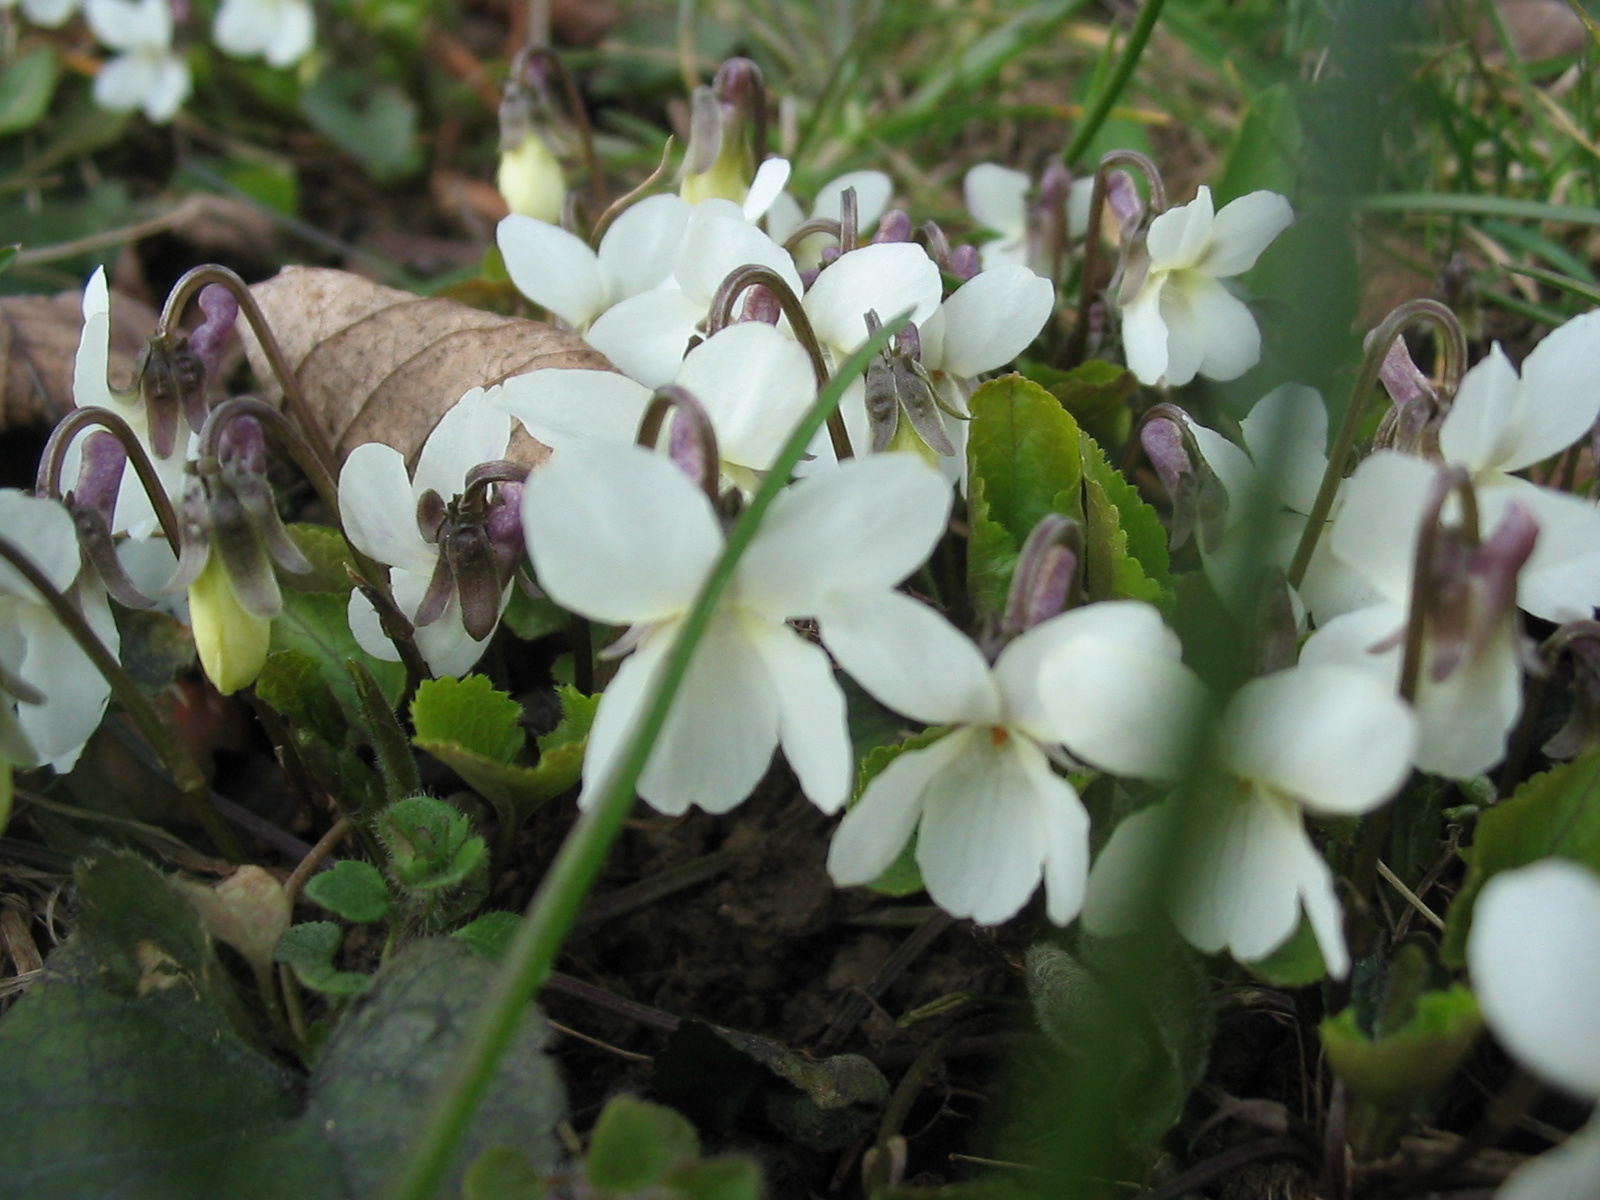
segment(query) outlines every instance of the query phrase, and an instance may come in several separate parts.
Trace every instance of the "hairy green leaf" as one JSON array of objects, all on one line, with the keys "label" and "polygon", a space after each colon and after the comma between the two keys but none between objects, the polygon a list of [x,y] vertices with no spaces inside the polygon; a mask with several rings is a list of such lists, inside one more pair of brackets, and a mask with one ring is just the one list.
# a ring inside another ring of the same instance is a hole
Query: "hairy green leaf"
[{"label": "hairy green leaf", "polygon": [[275,961],[291,966],[303,985],[330,996],[351,996],[366,990],[372,983],[372,977],[361,973],[341,970],[333,962],[344,941],[344,932],[333,922],[309,922],[292,926],[279,941],[275,954]]},{"label": "hairy green leaf", "polygon": [[59,73],[55,50],[47,44],[15,59],[0,72],[0,135],[12,134],[32,127],[45,115],[54,92]]},{"label": "hairy green leaf", "polygon": [[603,1193],[624,1196],[659,1184],[670,1167],[699,1158],[699,1139],[693,1126],[675,1110],[621,1094],[607,1103],[592,1132],[584,1170],[590,1182]]},{"label": "hairy green leaf", "polygon": [[345,859],[334,865],[330,870],[312,875],[303,888],[305,895],[320,906],[353,923],[370,923],[380,920],[389,913],[391,906],[390,891],[380,872],[371,864],[357,860]]}]

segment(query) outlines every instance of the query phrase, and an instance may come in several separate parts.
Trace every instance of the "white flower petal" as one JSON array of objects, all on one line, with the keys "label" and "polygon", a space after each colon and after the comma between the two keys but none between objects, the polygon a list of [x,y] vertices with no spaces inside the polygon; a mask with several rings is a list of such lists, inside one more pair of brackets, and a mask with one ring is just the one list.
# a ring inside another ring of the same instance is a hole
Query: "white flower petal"
[{"label": "white flower petal", "polygon": [[1514,449],[1501,469],[1514,472],[1558,453],[1588,432],[1600,415],[1600,383],[1592,366],[1600,355],[1600,311],[1590,311],[1567,322],[1545,337],[1522,362],[1522,385],[1530,398],[1523,413]]},{"label": "white flower petal", "polygon": [[260,54],[265,46],[268,32],[267,24],[271,19],[270,7],[255,0],[224,0],[215,17],[212,28],[212,36],[219,49],[236,57],[245,57]]},{"label": "white flower petal", "polygon": [[[58,501],[28,495],[19,489],[0,489],[0,535],[25,554],[58,592],[67,590],[80,571],[80,557],[75,524],[63,504]],[[8,563],[0,560],[0,592],[38,600],[37,591]]]},{"label": "white flower petal", "polygon": [[1053,923],[1064,926],[1072,921],[1083,908],[1089,870],[1089,816],[1076,792],[1068,782],[1055,774],[1042,754],[1027,752],[1033,748],[1023,746],[1023,766],[1032,781],[1045,826],[1043,875],[1046,889],[1048,916]]},{"label": "white flower petal", "polygon": [[659,622],[686,612],[723,548],[723,535],[707,498],[670,459],[636,446],[593,443],[569,447],[531,475],[524,488],[522,520],[539,582],[557,602],[567,609],[610,624]]},{"label": "white flower petal", "polygon": [[447,502],[464,491],[467,474],[474,468],[486,462],[503,459],[511,436],[511,415],[491,400],[483,388],[472,388],[441,417],[428,437],[419,455],[412,481],[413,494],[419,499],[426,490],[433,490]]},{"label": "white flower petal", "polygon": [[[1239,378],[1260,360],[1260,330],[1250,309],[1217,281],[1196,271],[1173,277],[1163,296],[1163,314],[1175,343],[1178,337],[1177,328],[1181,325],[1187,337],[1191,329],[1200,349],[1196,370],[1207,378],[1223,381]],[[1176,383],[1180,374],[1178,349],[1169,345],[1169,382]],[[1174,307],[1181,296],[1187,316],[1180,318]],[[1187,344],[1184,353],[1185,367],[1188,361]]]},{"label": "white flower petal", "polygon": [[944,302],[943,369],[960,379],[1000,368],[1027,348],[1045,325],[1055,304],[1055,286],[1024,266],[1003,266],[987,269],[960,287]]},{"label": "white flower petal", "polygon": [[815,375],[806,351],[794,340],[762,322],[743,322],[726,327],[687,354],[675,380],[704,406],[715,430],[721,460],[760,472],[768,469],[816,397]]},{"label": "white flower petal", "polygon": [[1526,868],[1498,873],[1487,882],[1476,903],[1466,949],[1473,985],[1488,1025],[1513,1056],[1545,1079],[1586,1099],[1600,1097],[1600,920],[1600,879],[1577,863],[1548,858]]},{"label": "white flower petal", "polygon": [[352,589],[347,605],[347,622],[351,632],[357,643],[367,654],[381,661],[392,662],[401,662],[399,651],[384,633],[379,616],[370,601],[357,589]]},{"label": "white flower petal", "polygon": [[1289,383],[1278,386],[1261,399],[1241,422],[1242,437],[1258,470],[1271,480],[1276,493],[1287,507],[1301,514],[1311,512],[1326,468],[1327,413],[1320,392],[1304,385]]},{"label": "white flower petal", "polygon": [[298,63],[313,48],[315,32],[315,19],[311,5],[293,0],[284,0],[277,7],[277,17],[269,39],[263,49],[264,57],[270,66],[285,68]]},{"label": "white flower petal", "polygon": [[1600,505],[1574,495],[1539,486],[1518,477],[1502,476],[1498,481],[1479,486],[1480,528],[1487,537],[1498,525],[1512,501],[1526,508],[1540,527],[1533,552],[1518,577],[1517,605],[1531,614],[1556,623],[1588,618],[1600,600]]},{"label": "white flower petal", "polygon": [[1210,232],[1210,243],[1196,267],[1207,274],[1219,278],[1237,275],[1251,268],[1259,256],[1293,221],[1293,211],[1286,197],[1274,192],[1262,190],[1238,197],[1216,213]]},{"label": "white flower petal", "polygon": [[1163,316],[1162,296],[1168,280],[1167,272],[1153,273],[1133,300],[1121,310],[1123,344],[1128,367],[1143,385],[1152,386],[1161,381],[1169,366],[1169,332]]},{"label": "white flower petal", "polygon": [[846,173],[827,182],[818,190],[812,209],[813,217],[840,220],[842,192],[851,188],[856,190],[857,222],[858,232],[865,235],[871,232],[888,206],[893,192],[893,184],[889,177],[881,171],[866,169]]},{"label": "white flower petal", "polygon": [[609,228],[601,239],[597,257],[605,292],[603,304],[609,306],[658,286],[670,278],[678,246],[688,225],[691,207],[675,194],[665,193],[644,199],[626,209]]},{"label": "white flower petal", "polygon": [[558,452],[575,443],[591,440],[626,442],[634,440],[652,392],[621,373],[600,370],[547,368],[508,378],[497,390],[495,403],[521,422],[531,436]]},{"label": "white flower petal", "polygon": [[1210,243],[1214,216],[1213,200],[1209,188],[1201,185],[1192,203],[1172,207],[1152,220],[1146,238],[1151,272],[1170,270],[1185,270],[1196,266]]},{"label": "white flower petal", "polygon": [[422,574],[431,572],[437,557],[437,549],[423,541],[417,525],[416,500],[402,454],[385,444],[373,442],[356,447],[345,460],[338,479],[341,517],[346,534],[360,551],[381,563]]},{"label": "white flower petal", "polygon": [[1488,355],[1465,373],[1451,408],[1439,430],[1440,450],[1447,462],[1473,470],[1498,469],[1514,455],[1531,397],[1499,343],[1494,343]]},{"label": "white flower petal", "polygon": [[583,329],[600,313],[605,303],[603,274],[597,256],[581,238],[561,228],[517,213],[505,217],[497,228],[497,242],[510,277],[520,292],[575,328]]},{"label": "white flower petal", "polygon": [[913,243],[870,244],[844,255],[823,270],[804,297],[803,305],[819,340],[842,356],[854,352],[869,336],[864,314],[873,310],[884,323],[910,309],[912,321],[920,325],[940,306],[942,286],[938,269],[923,248]]},{"label": "white flower petal", "polygon": [[[130,111],[141,106],[146,96],[156,81],[156,73],[152,63],[142,57],[126,54],[115,58],[104,64],[94,79],[92,91],[96,104],[110,111]],[[118,3],[122,0],[107,0]]]},{"label": "white flower petal", "polygon": [[816,615],[837,593],[885,590],[900,583],[925,560],[947,527],[951,496],[948,484],[917,455],[896,453],[853,459],[836,467],[821,468],[780,494],[738,566],[737,585],[741,603],[783,618]]},{"label": "white flower petal", "polygon": [[73,388],[74,402],[77,407],[119,408],[111,395],[107,379],[111,322],[108,287],[104,267],[96,268],[85,288],[82,305],[84,322],[74,363]]},{"label": "white flower petal", "polygon": [[1112,773],[1162,781],[1178,779],[1186,765],[1197,722],[1203,718],[1209,697],[1200,681],[1184,664],[1165,654],[1086,635],[1068,640],[1048,655],[1039,672],[1040,694],[1046,717],[1056,739],[1076,755]]},{"label": "white flower petal", "polygon": [[850,592],[835,598],[821,617],[823,642],[843,668],[882,704],[916,720],[931,724],[950,723],[993,725],[1004,720],[999,694],[984,658],[970,639],[929,607],[899,592]]},{"label": "white flower petal", "polygon": [[1301,843],[1300,896],[1303,909],[1317,941],[1326,968],[1333,978],[1344,979],[1350,971],[1349,949],[1344,934],[1343,912],[1339,902],[1332,873],[1326,861],[1311,842],[1307,839]]},{"label": "white flower petal", "polygon": [[799,780],[804,794],[825,813],[835,813],[850,796],[855,762],[846,719],[846,703],[826,653],[784,625],[749,619],[743,623],[745,634],[766,666],[779,703],[779,738],[787,760]]},{"label": "white flower petal", "polygon": [[602,313],[588,330],[584,338],[629,378],[652,390],[673,381],[706,310],[675,287],[662,287],[626,299]]},{"label": "white flower petal", "polygon": [[1026,229],[1026,197],[1033,183],[1027,173],[992,163],[982,163],[970,168],[964,180],[964,195],[968,210],[980,225],[1020,240]]},{"label": "white flower petal", "polygon": [[685,295],[696,304],[703,316],[717,290],[732,271],[749,264],[766,266],[777,272],[798,296],[803,289],[790,254],[748,220],[737,206],[724,201],[709,200],[693,206],[684,236],[675,258],[674,274]]},{"label": "white flower petal", "polygon": [[1600,1194],[1600,1119],[1591,1117],[1590,1121],[1563,1143],[1526,1162],[1513,1171],[1495,1194],[1495,1200],[1588,1200]]},{"label": "white flower petal", "polygon": [[[101,722],[110,694],[110,685],[51,611],[40,604],[21,604],[15,611],[26,641],[26,651],[16,673],[46,695],[43,705],[18,704],[17,723],[39,757],[59,772],[71,770],[87,741]],[[119,636],[102,588],[92,584],[76,591],[80,609],[94,634],[115,658],[119,650]]]},{"label": "white flower petal", "polygon": [[922,814],[922,798],[930,779],[940,773],[965,748],[966,738],[950,734],[923,748],[903,751],[869,782],[858,802],[849,810],[835,832],[827,860],[829,874],[839,886],[854,886],[869,883],[879,877],[894,861],[909,840]]},{"label": "white flower petal", "polygon": [[1354,570],[1388,601],[1404,605],[1409,598],[1418,535],[1425,504],[1437,470],[1424,460],[1396,452],[1379,450],[1368,457],[1342,487],[1342,505],[1330,535],[1334,555]]},{"label": "white flower petal", "polygon": [[680,622],[673,621],[651,630],[636,650],[624,660],[602,694],[586,743],[579,806],[583,808],[591,807],[597,795],[634,725],[647,692],[658,677],[660,668],[675,639]]},{"label": "white flower petal", "polygon": [[1240,961],[1263,959],[1293,934],[1300,916],[1301,873],[1305,865],[1306,836],[1297,810],[1256,795],[1205,800],[1206,810],[1197,813],[1184,846],[1177,886],[1169,894],[1169,912],[1186,941],[1209,954],[1226,948]]},{"label": "white flower petal", "polygon": [[[488,637],[478,642],[469,636],[464,626],[458,596],[452,595],[444,610],[436,620],[414,629],[414,642],[434,677],[459,676],[469,671],[481,658],[488,644]],[[414,618],[431,584],[431,575],[421,575],[398,569],[391,572],[391,587],[396,604],[408,618]],[[508,590],[502,597],[501,610],[509,598]]]},{"label": "white flower petal", "polygon": [[948,913],[984,924],[1000,923],[1019,911],[1040,883],[1048,826],[1022,753],[1013,740],[997,741],[1005,731],[978,728],[957,731],[944,740],[958,743],[960,750],[925,787],[916,858],[930,897]]},{"label": "white flower petal", "polygon": [[753,222],[760,220],[783,191],[791,173],[791,164],[787,159],[772,157],[760,163],[741,208],[746,219]]},{"label": "white flower petal", "polygon": [[765,214],[764,223],[768,236],[780,245],[784,244],[806,218],[800,203],[786,190],[777,196]]},{"label": "white flower petal", "polygon": [[1307,665],[1251,680],[1233,697],[1222,719],[1223,760],[1240,777],[1272,786],[1320,814],[1350,816],[1366,813],[1394,794],[1409,776],[1417,739],[1415,720],[1406,703],[1370,673],[1335,665]]}]

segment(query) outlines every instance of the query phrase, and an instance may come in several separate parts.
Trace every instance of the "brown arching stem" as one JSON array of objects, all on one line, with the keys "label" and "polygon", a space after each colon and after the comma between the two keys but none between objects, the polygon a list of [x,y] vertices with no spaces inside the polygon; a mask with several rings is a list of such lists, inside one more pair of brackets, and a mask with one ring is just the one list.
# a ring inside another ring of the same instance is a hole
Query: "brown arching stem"
[{"label": "brown arching stem", "polygon": [[783,243],[783,248],[792,254],[809,237],[820,234],[833,237],[837,241],[842,241],[841,222],[825,217],[813,217],[801,222]]},{"label": "brown arching stem", "polygon": [[169,543],[175,550],[180,544],[180,525],[175,511],[144,448],[125,420],[107,408],[75,408],[55,426],[41,454],[35,489],[38,495],[60,499],[63,493],[60,484],[67,450],[78,433],[91,426],[99,426],[117,438],[127,455],[151,503],[157,519]]},{"label": "brown arching stem", "polygon": [[227,288],[238,302],[283,392],[285,403],[305,439],[328,475],[337,470],[338,458],[325,428],[310,406],[264,314],[249,288],[237,274],[220,265],[206,264],[187,271],[172,288],[160,314],[154,336],[166,340],[192,297],[207,285],[215,283]]},{"label": "brown arching stem", "polygon": [[[748,289],[755,286],[765,287],[776,297],[796,339],[806,351],[811,362],[819,391],[827,385],[830,375],[825,355],[800,299],[785,280],[772,268],[756,264],[746,264],[732,272],[723,280],[712,300],[706,321],[707,337],[712,336],[728,324],[738,298]],[[836,408],[828,418],[827,427],[836,457],[841,461],[853,457],[853,449],[841,414]]]},{"label": "brown arching stem", "polygon": [[[1092,284],[1101,254],[1101,233],[1109,172],[1119,166],[1131,166],[1144,176],[1150,191],[1145,223],[1167,210],[1167,199],[1163,181],[1158,169],[1148,157],[1133,150],[1114,150],[1103,156],[1096,170],[1085,239],[1078,309],[1066,350],[1066,360],[1070,366],[1082,360],[1086,348],[1090,311],[1095,295]],[[1132,231],[1124,230],[1123,246],[1128,244]]]},{"label": "brown arching stem", "polygon": [[637,445],[652,449],[656,447],[667,416],[671,413],[691,424],[702,452],[699,485],[714,507],[717,503],[720,480],[720,462],[718,445],[714,428],[707,412],[692,394],[678,385],[669,384],[655,390],[642,418],[636,438]]},{"label": "brown arching stem", "polygon": [[253,397],[235,397],[223,402],[211,411],[201,432],[199,451],[202,457],[215,457],[222,430],[234,419],[245,416],[256,418],[277,444],[296,461],[332,515],[337,528],[351,554],[361,591],[377,609],[384,632],[395,646],[412,682],[408,686],[414,690],[416,682],[432,676],[415,643],[411,623],[394,601],[383,570],[351,541],[342,522],[335,479],[288,418],[272,405]]},{"label": "brown arching stem", "polygon": [[1457,496],[1462,508],[1460,526],[1468,543],[1475,547],[1480,540],[1478,507],[1474,490],[1467,472],[1461,467],[1444,467],[1439,471],[1423,509],[1416,547],[1401,672],[1398,689],[1401,699],[1414,705],[1421,674],[1432,578],[1443,507],[1452,494]]},{"label": "brown arching stem", "polygon": [[1391,344],[1415,323],[1432,325],[1440,341],[1442,393],[1453,396],[1466,367],[1466,339],[1453,312],[1438,300],[1416,299],[1397,306],[1369,337],[1361,368],[1330,451],[1324,476],[1286,577],[1291,587],[1300,587],[1333,505],[1339,486],[1346,474],[1358,430],[1379,380],[1379,373]]},{"label": "brown arching stem", "polygon": [[243,863],[246,859],[242,845],[212,803],[203,770],[181,740],[168,728],[112,653],[104,645],[75,605],[56,589],[35,563],[10,540],[0,535],[0,556],[21,574],[36,591],[99,672],[173,778],[191,812],[217,848],[232,863]]}]

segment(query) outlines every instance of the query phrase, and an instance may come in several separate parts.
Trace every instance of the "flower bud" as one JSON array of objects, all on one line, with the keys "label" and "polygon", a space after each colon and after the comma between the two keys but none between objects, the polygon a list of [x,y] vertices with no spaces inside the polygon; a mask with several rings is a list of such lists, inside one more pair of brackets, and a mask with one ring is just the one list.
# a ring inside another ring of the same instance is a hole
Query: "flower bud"
[{"label": "flower bud", "polygon": [[1438,444],[1438,428],[1444,416],[1437,393],[1428,378],[1415,364],[1403,338],[1395,338],[1390,344],[1379,372],[1379,378],[1393,402],[1393,407],[1384,417],[1375,436],[1375,445],[1425,457],[1436,457]]},{"label": "flower bud", "polygon": [[1067,605],[1081,560],[1082,536],[1078,523],[1057,513],[1049,513],[1032,529],[1019,554],[1001,627],[1002,637],[1008,640],[1059,614]]},{"label": "flower bud", "polygon": [[191,626],[201,664],[206,676],[222,695],[228,695],[253,682],[264,666],[270,645],[271,621],[247,611],[240,603],[221,556],[212,554],[188,593]]},{"label": "flower bud", "polygon": [[969,244],[961,244],[952,250],[946,268],[947,272],[957,280],[965,282],[975,277],[981,270],[980,254],[976,246]]},{"label": "flower bud", "polygon": [[506,82],[500,110],[500,158],[496,180],[498,189],[510,212],[555,225],[561,222],[569,185],[560,157],[573,139],[553,94],[547,65],[542,55],[524,53],[515,60]]},{"label": "flower bud", "polygon": [[1426,615],[1433,650],[1429,675],[1436,684],[1449,677],[1462,662],[1477,655],[1515,616],[1518,574],[1531,556],[1539,535],[1539,526],[1530,512],[1520,503],[1511,502],[1492,536],[1474,547],[1459,528],[1439,528],[1433,550]]},{"label": "flower bud", "polygon": [[1116,231],[1104,231],[1109,233],[1136,228],[1142,219],[1145,211],[1144,201],[1131,174],[1122,170],[1113,170],[1107,173],[1105,184],[1105,200],[1108,211],[1116,223]]},{"label": "flower bud", "polygon": [[141,609],[150,607],[154,602],[142,593],[128,575],[117,553],[112,533],[112,523],[121,483],[127,464],[127,454],[121,442],[109,432],[96,431],[83,440],[78,482],[66,498],[67,507],[73,518],[83,557],[102,581],[108,593],[127,607]]},{"label": "flower bud", "polygon": [[[189,349],[200,359],[208,381],[217,381],[221,372],[223,347],[236,322],[239,311],[238,300],[228,288],[219,284],[208,284],[200,293],[197,304],[206,318],[189,337]],[[189,414],[191,427],[198,433],[203,424],[204,412],[199,423],[195,422],[193,413]]]},{"label": "flower bud", "polygon": [[170,458],[175,451],[181,414],[192,428],[197,430],[203,425],[206,413],[205,396],[206,375],[203,360],[190,349],[187,338],[171,340],[151,337],[136,367],[136,388],[146,409],[151,447],[157,458]]},{"label": "flower bud", "polygon": [[[952,457],[957,453],[944,428],[935,389],[920,363],[920,338],[909,324],[892,345],[879,353],[868,366],[865,381],[865,402],[872,436],[871,447],[876,454],[893,449],[913,449],[936,465],[938,456]],[[882,326],[875,312],[867,313],[868,330],[875,331]]]},{"label": "flower bud", "polygon": [[872,241],[875,244],[908,242],[912,240],[914,229],[909,215],[902,209],[890,209],[881,217]]},{"label": "flower bud", "polygon": [[765,83],[759,68],[750,59],[732,58],[722,65],[711,85],[697,87],[692,95],[689,144],[684,161],[680,195],[690,204],[715,197],[742,204],[754,179],[759,143],[765,143]]}]

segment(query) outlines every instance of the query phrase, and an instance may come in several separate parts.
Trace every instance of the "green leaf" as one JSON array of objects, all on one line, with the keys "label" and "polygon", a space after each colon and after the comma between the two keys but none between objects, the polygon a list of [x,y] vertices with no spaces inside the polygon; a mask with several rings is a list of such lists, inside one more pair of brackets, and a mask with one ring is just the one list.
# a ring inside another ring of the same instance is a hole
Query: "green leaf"
[{"label": "green leaf", "polygon": [[380,872],[372,864],[347,858],[337,863],[330,870],[312,875],[305,885],[304,892],[309,899],[348,921],[360,924],[375,922],[387,915],[392,907],[390,891]]},{"label": "green leaf", "polygon": [[523,714],[521,706],[506,693],[496,690],[485,675],[469,675],[459,678],[445,678],[421,682],[411,705],[411,717],[418,741],[451,743],[477,756],[501,764],[511,764],[523,748],[526,738],[520,723]]},{"label": "green leaf", "polygon": [[391,868],[396,879],[412,891],[436,891],[460,884],[486,864],[486,847],[482,838],[472,833],[471,823],[463,813],[444,801],[425,796],[413,796],[390,805],[378,816],[377,831],[391,854]]},{"label": "green leaf", "polygon": [[[1015,373],[983,384],[972,397],[968,452],[971,476],[982,481],[986,517],[1004,528],[1018,548],[1040,519],[1053,510],[1081,519],[1082,509],[1072,502],[1082,482],[1080,434],[1076,421],[1045,388]],[[1067,497],[1068,509],[1057,506],[1061,497]]]},{"label": "green leaf", "polygon": [[[520,586],[511,590],[511,599],[502,617],[502,623],[509,627],[521,639],[530,641],[568,629],[570,616],[549,598],[535,600],[528,596]],[[499,249],[490,247],[497,255]]]},{"label": "green leaf", "polygon": [[[893,744],[876,747],[863,758],[851,806],[857,803],[871,781],[906,751],[925,749],[950,731],[945,727],[934,727]],[[902,897],[923,891],[925,887],[915,857],[917,839],[914,832],[894,861],[879,877],[868,885],[871,891],[893,897]]]},{"label": "green leaf", "polygon": [[1465,965],[1465,947],[1475,901],[1484,884],[1497,873],[1552,856],[1570,859],[1600,872],[1600,751],[1595,751],[1527,780],[1509,799],[1489,810],[1478,821],[1473,845],[1459,852],[1469,868],[1463,886],[1451,908],[1440,955],[1448,965]]},{"label": "green leaf", "polygon": [[670,1192],[687,1200],[759,1200],[763,1193],[761,1170],[757,1163],[749,1159],[731,1156],[724,1156],[696,1163],[679,1165],[668,1171],[663,1181]]},{"label": "green leaf", "polygon": [[405,685],[405,670],[400,663],[377,660],[363,651],[349,630],[347,618],[349,588],[340,593],[300,592],[284,588],[282,613],[272,623],[270,651],[296,650],[312,659],[352,723],[360,724],[363,719],[361,705],[344,663],[353,659],[368,668],[390,706],[397,703]]},{"label": "green leaf", "polygon": [[1353,1095],[1387,1110],[1406,1110],[1447,1082],[1482,1030],[1482,1019],[1475,999],[1469,988],[1458,985],[1447,990],[1424,993],[1418,1000],[1414,1017],[1390,1035],[1373,1039],[1360,1029],[1353,1006],[1322,1022],[1319,1030],[1331,1065]]},{"label": "green leaf", "polygon": [[32,127],[41,119],[47,110],[54,92],[59,73],[55,52],[51,46],[43,46],[16,59],[0,72],[0,135],[12,134]]},{"label": "green leaf", "polygon": [[451,935],[466,944],[475,952],[495,963],[501,962],[520,925],[522,918],[517,912],[495,911],[483,914]]},{"label": "green leaf", "polygon": [[350,573],[353,562],[348,544],[338,531],[325,526],[296,522],[286,527],[291,539],[313,567],[306,575],[283,575],[282,586],[292,590],[337,593],[347,598],[352,588]]},{"label": "green leaf", "polygon": [[661,1182],[668,1168],[699,1158],[699,1139],[692,1124],[674,1110],[621,1094],[607,1103],[594,1127],[584,1171],[590,1182],[603,1192],[622,1196],[645,1190]]},{"label": "green leaf", "polygon": [[1081,437],[1084,477],[1084,505],[1086,516],[1084,577],[1090,600],[1133,599],[1148,601],[1168,611],[1174,599],[1167,544],[1168,536],[1153,508],[1144,502],[1134,487],[1110,464],[1101,448],[1086,434]]},{"label": "green leaf", "polygon": [[1276,987],[1301,987],[1316,983],[1327,977],[1327,969],[1314,933],[1303,912],[1293,935],[1282,945],[1265,958],[1242,964],[1249,972],[1265,982]]},{"label": "green leaf", "polygon": [[1292,195],[1296,189],[1302,132],[1293,94],[1287,84],[1275,83],[1252,97],[1225,157],[1222,172],[1215,186],[1215,203],[1219,208],[1234,199],[1253,191],[1264,189]]},{"label": "green leaf", "polygon": [[315,1127],[302,1122],[295,1078],[242,1041],[229,1023],[217,991],[221,974],[190,904],[170,889],[160,873],[130,852],[103,851],[79,862],[75,873],[78,917],[73,934],[50,958],[45,975],[0,1020],[0,1069],[6,1082],[0,1097],[0,1178],[30,1200],[76,1200],[113,1195],[131,1200],[344,1200],[337,1162]]},{"label": "green leaf", "polygon": [[[421,1134],[441,1080],[457,1065],[475,1028],[483,998],[493,990],[499,969],[451,938],[423,938],[398,953],[377,976],[373,987],[336,1026],[312,1075],[307,1119],[325,1128],[340,1157],[349,1187],[355,1197],[376,1197],[395,1165]],[[435,1195],[458,1196],[467,1167],[493,1146],[515,1149],[535,1171],[550,1172],[558,1166],[559,1150],[553,1129],[565,1112],[565,1096],[553,1065],[541,1050],[549,1031],[535,1008],[528,1006],[468,1129],[445,1184]]]},{"label": "green leaf", "polygon": [[361,71],[336,69],[325,72],[302,93],[301,108],[311,125],[366,165],[378,179],[414,170],[420,160],[416,143],[416,106],[399,88],[391,84],[372,84]]},{"label": "green leaf", "polygon": [[335,747],[344,745],[348,727],[345,714],[316,661],[302,651],[284,650],[269,655],[254,686],[257,698],[279,713],[298,729],[310,732]]},{"label": "green leaf", "polygon": [[344,932],[333,922],[309,922],[292,926],[279,941],[275,954],[275,961],[291,966],[304,986],[331,996],[348,996],[357,994],[372,986],[372,976],[340,970],[333,961],[343,943]]},{"label": "green leaf", "polygon": [[352,659],[344,664],[357,698],[365,728],[369,734],[388,800],[397,801],[421,793],[422,786],[417,764],[404,731],[398,722],[392,703],[376,679],[363,663]]},{"label": "green leaf", "polygon": [[1137,384],[1135,377],[1125,368],[1102,359],[1089,359],[1073,369],[1065,371],[1042,363],[1019,363],[1019,370],[1028,378],[1044,386],[1079,423],[1121,440],[1125,437],[1132,417],[1127,403]]},{"label": "green leaf", "polygon": [[[418,713],[416,703],[411,712],[418,731],[413,744],[450,766],[470,786],[492,804],[506,829],[513,833],[543,804],[569,789],[580,780],[587,736],[600,700],[599,695],[587,696],[568,684],[557,687],[564,717],[553,731],[539,739],[540,759],[534,767],[525,767],[472,749],[452,740],[437,740],[423,735],[424,726],[448,728],[447,721]],[[485,725],[481,743],[492,744],[494,726]],[[509,736],[501,744],[509,744]]]},{"label": "green leaf", "polygon": [[462,1184],[462,1200],[543,1200],[547,1193],[546,1181],[528,1162],[525,1156],[510,1146],[492,1146],[482,1153],[467,1171]]}]

